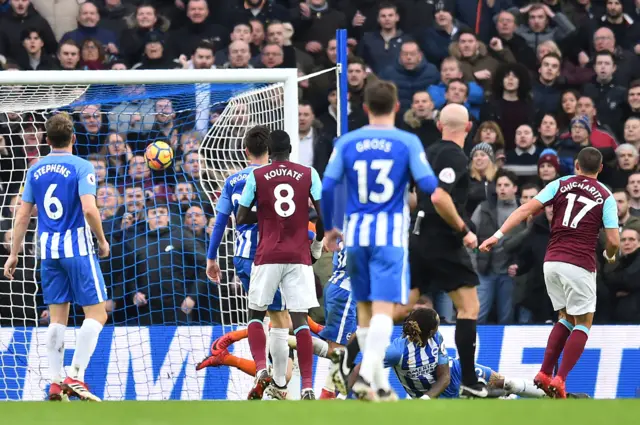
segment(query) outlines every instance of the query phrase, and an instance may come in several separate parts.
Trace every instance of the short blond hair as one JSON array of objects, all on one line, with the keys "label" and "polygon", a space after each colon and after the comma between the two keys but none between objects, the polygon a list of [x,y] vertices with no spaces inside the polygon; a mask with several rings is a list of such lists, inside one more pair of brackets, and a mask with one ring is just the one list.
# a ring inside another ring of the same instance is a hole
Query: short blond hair
[{"label": "short blond hair", "polygon": [[45,124],[46,136],[50,144],[54,148],[66,148],[71,142],[74,131],[74,126],[71,117],[66,113],[59,113],[48,119]]}]

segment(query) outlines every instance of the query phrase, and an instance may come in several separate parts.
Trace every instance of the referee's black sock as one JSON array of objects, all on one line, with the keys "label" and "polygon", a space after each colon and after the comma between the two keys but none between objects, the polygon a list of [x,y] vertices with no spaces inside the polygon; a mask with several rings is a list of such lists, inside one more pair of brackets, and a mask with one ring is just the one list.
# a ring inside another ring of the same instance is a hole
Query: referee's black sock
[{"label": "referee's black sock", "polygon": [[458,318],[456,322],[455,341],[461,366],[463,384],[469,386],[474,385],[477,381],[477,376],[475,370],[476,329],[477,321],[473,319],[462,319]]},{"label": "referee's black sock", "polygon": [[351,341],[349,341],[346,347],[347,353],[347,357],[346,361],[349,368],[353,368],[356,358],[360,350],[358,338],[353,337]]}]

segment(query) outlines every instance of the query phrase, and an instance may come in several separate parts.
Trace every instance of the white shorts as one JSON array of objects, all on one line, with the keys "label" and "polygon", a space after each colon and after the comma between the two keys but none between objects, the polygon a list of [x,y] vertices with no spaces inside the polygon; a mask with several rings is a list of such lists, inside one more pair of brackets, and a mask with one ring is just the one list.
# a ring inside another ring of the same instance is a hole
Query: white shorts
[{"label": "white shorts", "polygon": [[594,313],[596,308],[596,273],[588,271],[580,267],[568,263],[560,262],[545,262],[543,266],[546,288],[553,305],[555,312],[564,308],[569,315],[580,315],[588,313]]},{"label": "white shorts", "polygon": [[305,312],[314,307],[319,306],[316,294],[314,273],[311,265],[295,264],[263,264],[261,265],[253,265],[251,272],[250,285],[248,297],[249,301],[249,308],[258,311],[265,311],[272,303],[277,290],[280,289],[286,309],[293,312]]}]

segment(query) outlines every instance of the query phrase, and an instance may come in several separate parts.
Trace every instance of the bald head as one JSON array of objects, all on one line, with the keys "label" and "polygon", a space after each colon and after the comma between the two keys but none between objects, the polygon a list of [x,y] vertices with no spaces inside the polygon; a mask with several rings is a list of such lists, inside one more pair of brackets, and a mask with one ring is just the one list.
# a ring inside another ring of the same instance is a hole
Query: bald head
[{"label": "bald head", "polygon": [[442,132],[458,132],[465,131],[469,120],[469,115],[466,107],[459,104],[448,104],[440,111],[439,121],[442,128]]},{"label": "bald head", "polygon": [[611,29],[604,27],[597,30],[594,34],[594,46],[596,52],[607,51],[614,52],[616,43],[614,34]]}]

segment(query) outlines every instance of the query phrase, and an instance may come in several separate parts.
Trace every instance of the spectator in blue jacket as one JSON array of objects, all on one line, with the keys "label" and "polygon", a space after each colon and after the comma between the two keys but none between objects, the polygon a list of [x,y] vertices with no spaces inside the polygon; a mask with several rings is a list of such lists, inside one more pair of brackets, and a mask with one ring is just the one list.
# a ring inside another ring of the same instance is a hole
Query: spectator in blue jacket
[{"label": "spectator in blue jacket", "polygon": [[[435,109],[439,110],[443,108],[447,102],[445,95],[450,81],[454,79],[462,79],[463,75],[459,61],[454,57],[447,57],[442,63],[440,70],[440,82],[429,86],[427,90],[434,104]],[[473,81],[468,83],[469,92],[467,101],[463,104],[467,108],[474,118],[479,119],[481,106],[484,102],[484,91],[482,87]]]},{"label": "spectator in blue jacket", "polygon": [[97,40],[104,45],[108,53],[113,54],[118,54],[118,41],[115,33],[107,29],[98,26],[100,21],[100,15],[97,6],[89,1],[81,5],[77,19],[78,23],[77,29],[66,33],[61,37],[61,42],[71,39],[80,45],[88,38],[92,38]]},{"label": "spectator in blue jacket", "polygon": [[435,26],[427,28],[424,32],[421,42],[427,60],[439,67],[443,60],[449,56],[449,46],[460,29],[469,29],[461,23],[453,18],[455,6],[454,0],[438,0],[435,6]]},{"label": "spectator in blue jacket", "polygon": [[362,57],[374,73],[377,74],[390,64],[395,63],[398,59],[401,45],[404,41],[411,40],[411,37],[398,28],[398,24],[400,17],[394,4],[388,3],[382,3],[379,9],[378,16],[378,20],[380,31],[365,32],[358,46],[358,56]]},{"label": "spectator in blue jacket", "polygon": [[415,92],[423,90],[430,85],[436,83],[439,78],[438,71],[436,67],[425,60],[421,51],[418,45],[415,41],[406,41],[402,43],[399,59],[395,64],[384,69],[378,76],[382,79],[391,81],[396,84],[401,107],[401,114],[411,106],[413,96]]}]

